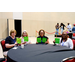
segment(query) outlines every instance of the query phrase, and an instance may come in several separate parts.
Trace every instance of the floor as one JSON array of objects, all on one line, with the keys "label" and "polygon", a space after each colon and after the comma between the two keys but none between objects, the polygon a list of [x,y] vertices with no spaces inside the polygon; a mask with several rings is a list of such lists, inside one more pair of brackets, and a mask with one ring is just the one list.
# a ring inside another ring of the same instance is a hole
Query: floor
[{"label": "floor", "polygon": [[[48,35],[49,40],[50,44],[53,44],[53,40],[55,39],[54,35]],[[36,42],[36,37],[29,37],[31,41],[32,44],[35,44]],[[3,53],[2,48],[0,43],[0,58],[3,58]],[[0,41],[1,41],[1,40],[0,39]]]}]

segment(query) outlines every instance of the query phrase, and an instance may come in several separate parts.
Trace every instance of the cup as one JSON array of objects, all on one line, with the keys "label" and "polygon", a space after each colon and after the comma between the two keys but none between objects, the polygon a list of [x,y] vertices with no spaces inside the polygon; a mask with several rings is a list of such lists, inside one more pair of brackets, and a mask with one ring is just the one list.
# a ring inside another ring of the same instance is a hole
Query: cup
[{"label": "cup", "polygon": [[21,48],[24,48],[24,44],[21,44]]}]

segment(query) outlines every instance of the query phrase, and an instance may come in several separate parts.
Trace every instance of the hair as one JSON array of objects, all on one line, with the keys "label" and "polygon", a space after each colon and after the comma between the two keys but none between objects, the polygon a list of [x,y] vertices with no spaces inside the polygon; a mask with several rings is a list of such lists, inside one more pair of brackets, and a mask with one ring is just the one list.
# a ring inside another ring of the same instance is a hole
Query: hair
[{"label": "hair", "polygon": [[58,22],[57,24],[59,24]]},{"label": "hair", "polygon": [[61,25],[64,25],[62,22]]},{"label": "hair", "polygon": [[25,32],[27,35],[28,37],[28,33],[26,31],[23,31],[22,36],[23,37],[24,37],[23,34]]},{"label": "hair", "polygon": [[10,32],[10,36],[12,33],[16,33],[17,34],[16,30],[11,30]]},{"label": "hair", "polygon": [[40,34],[40,32],[43,31],[45,36],[45,32],[42,28],[39,32],[39,36]]},{"label": "hair", "polygon": [[69,22],[68,25],[70,24]]}]

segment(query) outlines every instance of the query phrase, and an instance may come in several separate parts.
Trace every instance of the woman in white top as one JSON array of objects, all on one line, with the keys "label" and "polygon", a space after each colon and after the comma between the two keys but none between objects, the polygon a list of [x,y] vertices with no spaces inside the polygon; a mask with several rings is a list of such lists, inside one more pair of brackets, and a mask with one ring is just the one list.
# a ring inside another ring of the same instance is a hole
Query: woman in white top
[{"label": "woman in white top", "polygon": [[[68,36],[66,31],[65,30],[62,34],[62,37],[60,41],[60,45],[63,46],[70,47],[68,48],[73,49],[73,43],[71,39],[67,37],[70,37]],[[55,42],[54,40],[53,42]]]},{"label": "woman in white top", "polygon": [[28,42],[26,42],[24,41],[24,37],[28,37],[28,33],[27,33],[25,29],[22,34],[21,41],[22,44],[31,44],[31,42],[29,38],[28,38]]}]

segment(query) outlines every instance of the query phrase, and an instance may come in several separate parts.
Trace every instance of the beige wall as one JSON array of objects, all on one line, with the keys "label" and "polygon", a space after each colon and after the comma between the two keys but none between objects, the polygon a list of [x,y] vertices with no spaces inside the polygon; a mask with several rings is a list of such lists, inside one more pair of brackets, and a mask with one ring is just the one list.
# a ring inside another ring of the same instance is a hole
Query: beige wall
[{"label": "beige wall", "polygon": [[[23,32],[23,30],[27,30],[27,31],[30,37],[31,36],[35,36],[36,32],[35,34],[36,29],[38,32],[40,29],[44,29],[45,31],[50,32],[50,33],[55,31],[55,27],[56,23],[60,23],[63,22],[66,26],[68,22],[72,24],[71,25],[74,23],[75,23],[74,21],[75,19],[74,15],[75,17],[75,12],[23,12],[22,28],[22,29]],[[0,12],[0,39],[8,37],[7,36],[7,19],[13,19],[13,12]],[[9,29],[12,29],[12,26],[10,26],[11,28]],[[9,22],[13,24],[10,25],[12,25],[14,24],[11,22]]]},{"label": "beige wall", "polygon": [[13,17],[13,13],[11,12],[0,12],[0,39],[6,38],[7,34],[7,19],[12,19]]},{"label": "beige wall", "polygon": [[23,12],[23,23],[22,21],[23,25],[23,30],[27,30],[30,36],[35,36],[35,31],[38,30],[43,29],[48,32],[50,32],[50,33],[55,31],[55,27],[56,23],[60,23],[63,22],[66,26],[68,22],[71,23],[71,26],[74,22],[75,23],[74,21],[75,19],[74,15],[75,17],[75,12]]}]

